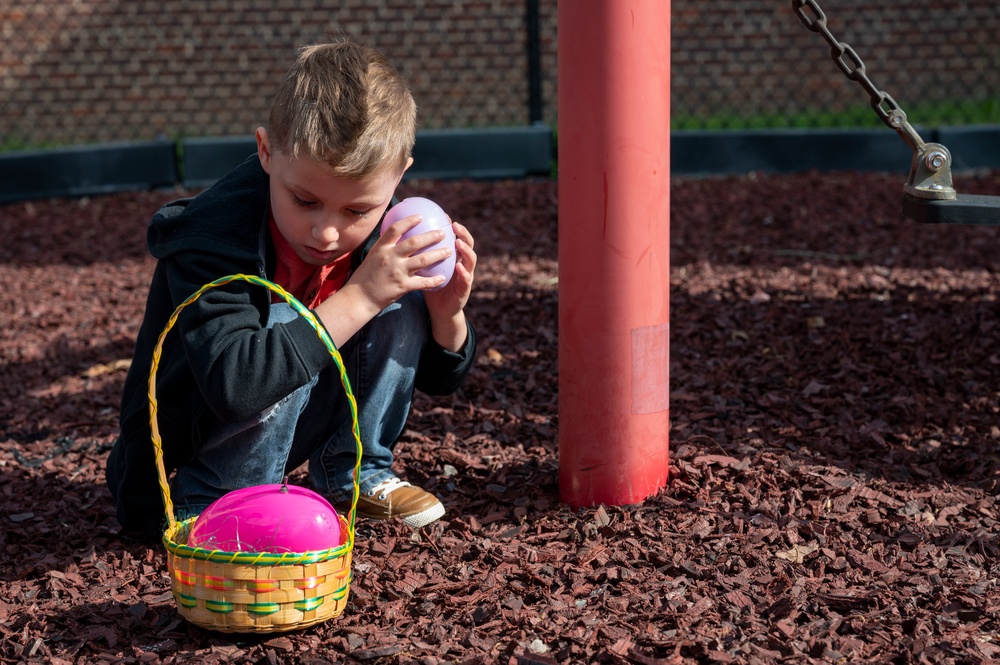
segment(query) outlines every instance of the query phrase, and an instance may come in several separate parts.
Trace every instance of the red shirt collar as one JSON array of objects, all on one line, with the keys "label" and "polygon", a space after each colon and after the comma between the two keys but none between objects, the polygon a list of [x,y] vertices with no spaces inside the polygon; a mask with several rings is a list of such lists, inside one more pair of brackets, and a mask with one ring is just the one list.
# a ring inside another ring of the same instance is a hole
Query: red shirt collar
[{"label": "red shirt collar", "polygon": [[303,261],[280,232],[271,216],[269,220],[269,229],[275,248],[277,263],[274,275],[274,281],[310,309],[314,308],[342,287],[350,276],[351,252],[346,253],[330,263],[322,266],[314,266]]}]

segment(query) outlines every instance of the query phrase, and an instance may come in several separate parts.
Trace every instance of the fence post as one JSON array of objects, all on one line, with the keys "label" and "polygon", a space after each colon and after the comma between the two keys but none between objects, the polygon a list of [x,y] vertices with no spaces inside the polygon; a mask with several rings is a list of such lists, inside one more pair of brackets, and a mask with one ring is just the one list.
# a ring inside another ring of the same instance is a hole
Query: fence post
[{"label": "fence post", "polygon": [[575,507],[637,503],[666,485],[668,465],[669,391],[669,238],[670,0],[575,0],[558,4],[559,310],[559,479],[561,500]]},{"label": "fence post", "polygon": [[540,21],[539,10],[539,0],[526,0],[525,4],[526,22],[526,38],[527,48],[529,103],[529,123],[533,124],[543,122],[543,105],[542,90]]}]

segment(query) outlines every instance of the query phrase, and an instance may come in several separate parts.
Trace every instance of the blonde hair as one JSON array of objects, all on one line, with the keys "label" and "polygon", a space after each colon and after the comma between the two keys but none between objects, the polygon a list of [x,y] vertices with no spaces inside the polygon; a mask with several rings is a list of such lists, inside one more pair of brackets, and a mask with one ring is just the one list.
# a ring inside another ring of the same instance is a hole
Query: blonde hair
[{"label": "blonde hair", "polygon": [[336,174],[351,177],[365,177],[394,166],[401,172],[411,155],[415,137],[416,105],[404,80],[383,55],[374,49],[346,40],[336,42],[311,45],[300,49],[296,61],[286,74],[273,101],[269,117],[269,133],[273,147],[292,157],[305,156],[329,164]]}]

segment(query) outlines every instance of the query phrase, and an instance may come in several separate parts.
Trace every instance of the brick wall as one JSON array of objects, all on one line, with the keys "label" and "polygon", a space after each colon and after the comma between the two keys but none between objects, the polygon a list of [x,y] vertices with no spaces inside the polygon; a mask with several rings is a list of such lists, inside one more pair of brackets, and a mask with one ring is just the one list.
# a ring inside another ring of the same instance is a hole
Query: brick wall
[{"label": "brick wall", "polygon": [[[274,86],[294,57],[296,47],[343,33],[382,50],[407,78],[418,102],[421,128],[525,125],[529,114],[524,0],[119,0],[36,0],[24,2],[0,1],[0,146],[35,145],[190,136],[247,134],[264,121]],[[553,80],[546,85],[554,100],[555,0],[542,1]]]},{"label": "brick wall", "polygon": [[[419,105],[421,128],[524,125],[529,117],[524,0],[76,0],[0,0],[0,148],[188,136],[245,135],[265,120],[272,89],[300,46],[341,32],[383,50],[407,78]],[[801,108],[836,109],[868,102],[864,90],[841,75],[820,36],[807,31],[792,13],[789,0],[673,0],[672,101],[674,115],[792,113]],[[856,47],[876,85],[890,93],[905,110],[924,100],[1000,98],[1000,15],[995,0],[884,0],[820,0],[836,36]],[[556,0],[539,0],[541,16],[544,118],[556,123]]]}]

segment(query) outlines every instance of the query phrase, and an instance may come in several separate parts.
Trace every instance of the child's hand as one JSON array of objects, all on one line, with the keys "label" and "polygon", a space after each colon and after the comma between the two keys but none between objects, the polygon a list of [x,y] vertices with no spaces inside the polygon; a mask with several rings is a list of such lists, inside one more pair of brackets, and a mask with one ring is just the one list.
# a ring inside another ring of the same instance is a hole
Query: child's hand
[{"label": "child's hand", "polygon": [[446,258],[451,250],[439,249],[418,253],[445,238],[443,231],[432,231],[401,240],[402,235],[416,226],[420,220],[420,216],[414,215],[402,219],[388,228],[374,245],[349,281],[354,285],[361,288],[379,312],[405,294],[413,291],[433,288],[443,282],[443,277],[423,277],[417,272]]},{"label": "child's hand", "polygon": [[442,347],[457,352],[464,344],[467,332],[464,311],[471,293],[477,261],[477,256],[474,250],[474,239],[468,229],[462,225],[453,222],[453,227],[456,237],[456,263],[452,278],[444,288],[434,291],[426,291],[424,295],[430,316],[433,336]]},{"label": "child's hand", "polygon": [[[431,231],[401,241],[401,236],[419,223],[419,216],[411,216],[396,222],[377,241],[361,264],[343,287],[317,306],[315,310],[335,345],[339,347],[380,312],[407,293],[439,286],[444,281],[444,276],[424,277],[416,274],[420,270],[445,259],[450,254],[451,249],[439,249],[416,254],[421,250],[442,240],[445,234],[441,231]],[[463,336],[465,331],[463,318]]]}]

